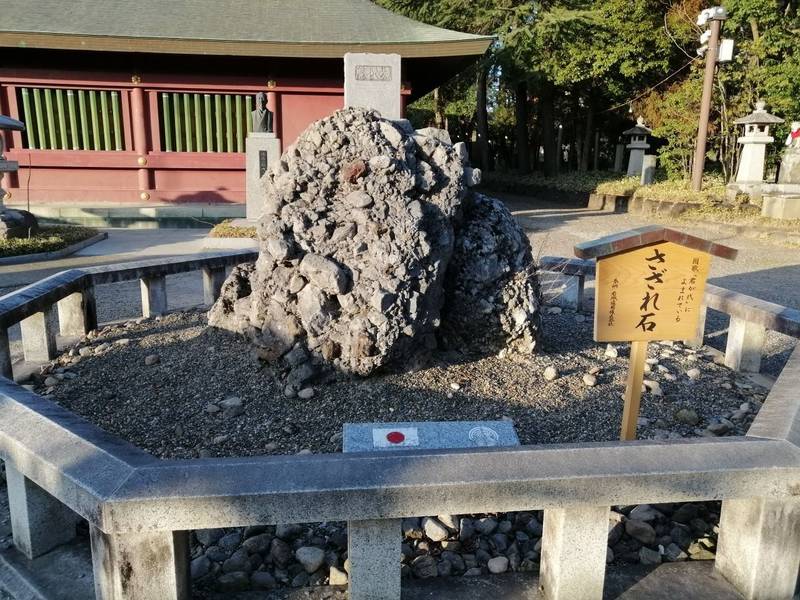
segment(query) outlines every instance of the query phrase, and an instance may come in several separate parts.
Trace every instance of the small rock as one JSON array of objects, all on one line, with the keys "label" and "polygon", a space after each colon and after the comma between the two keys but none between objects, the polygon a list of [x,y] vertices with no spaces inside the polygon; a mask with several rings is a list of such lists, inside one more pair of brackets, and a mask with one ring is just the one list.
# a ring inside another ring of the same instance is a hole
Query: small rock
[{"label": "small rock", "polygon": [[446,527],[440,523],[436,518],[427,517],[422,520],[422,527],[427,538],[435,542],[440,542],[446,539],[449,533]]},{"label": "small rock", "polygon": [[710,424],[707,428],[708,431],[716,436],[721,436],[727,434],[731,429],[728,423],[727,423],[721,421]]},{"label": "small rock", "polygon": [[653,521],[663,516],[662,513],[647,504],[643,504],[635,507],[629,514],[629,519],[638,520],[646,522]]},{"label": "small rock", "polygon": [[504,556],[499,556],[491,559],[487,562],[487,567],[490,572],[494,574],[498,574],[506,572],[508,568],[509,564],[509,560]]},{"label": "small rock", "polygon": [[219,402],[219,405],[223,410],[231,408],[239,407],[243,406],[243,402],[240,397],[230,396]]},{"label": "small rock", "polygon": [[274,577],[268,571],[256,571],[251,576],[250,580],[252,587],[256,590],[271,590],[278,586]]},{"label": "small rock", "polygon": [[558,373],[555,367],[549,366],[544,369],[543,376],[546,381],[553,381],[558,377]]},{"label": "small rock", "polygon": [[597,379],[596,375],[590,374],[588,373],[583,375],[583,381],[586,386],[591,387],[595,386],[597,383]]},{"label": "small rock", "polygon": [[250,585],[250,578],[246,572],[231,572],[220,576],[217,580],[217,587],[220,592],[237,592],[249,590]]},{"label": "small rock", "polygon": [[648,392],[655,396],[663,396],[663,392],[659,382],[652,380],[646,379],[642,382]]},{"label": "small rock", "polygon": [[701,373],[700,369],[695,367],[695,368],[688,369],[686,372],[687,377],[692,380],[696,380],[700,378],[701,374]]},{"label": "small rock", "polygon": [[44,380],[44,385],[50,387],[57,385],[60,382],[57,378],[50,376]]},{"label": "small rock", "polygon": [[342,586],[347,585],[348,581],[348,577],[346,573],[334,566],[331,565],[329,575],[329,585],[336,586]]},{"label": "small rock", "polygon": [[697,413],[693,409],[687,408],[682,408],[674,413],[675,420],[681,423],[688,425],[693,426],[699,423],[700,419]]},{"label": "small rock", "polygon": [[158,355],[152,354],[145,357],[144,362],[146,366],[151,366],[159,363],[160,359]]},{"label": "small rock", "polygon": [[436,560],[431,556],[426,554],[416,557],[412,562],[411,566],[416,577],[421,578],[432,578],[438,576],[438,566]]},{"label": "small rock", "polygon": [[678,545],[674,543],[670,543],[665,550],[664,558],[670,562],[676,562],[686,560],[688,556]]},{"label": "small rock", "polygon": [[315,393],[314,389],[310,387],[304,388],[297,392],[297,397],[305,400],[313,398]]},{"label": "small rock", "polygon": [[632,519],[630,519],[625,522],[625,530],[627,534],[644,545],[649,545],[654,543],[656,536],[655,529],[647,523],[643,521]]},{"label": "small rock", "polygon": [[477,520],[473,522],[475,529],[480,533],[487,536],[494,532],[497,528],[497,521],[490,517],[486,517]]},{"label": "small rock", "polygon": [[190,561],[190,574],[192,579],[198,579],[203,577],[209,573],[211,569],[212,563],[204,554]]},{"label": "small rock", "polygon": [[617,358],[619,355],[618,349],[614,346],[612,344],[608,344],[605,350],[604,355],[605,357],[610,358]]},{"label": "small rock", "polygon": [[639,549],[639,559],[641,564],[646,565],[656,565],[661,563],[661,555],[657,550],[653,550],[645,546]]},{"label": "small rock", "polygon": [[320,548],[312,546],[304,546],[296,550],[295,556],[308,574],[313,573],[319,569],[325,561],[325,552]]}]

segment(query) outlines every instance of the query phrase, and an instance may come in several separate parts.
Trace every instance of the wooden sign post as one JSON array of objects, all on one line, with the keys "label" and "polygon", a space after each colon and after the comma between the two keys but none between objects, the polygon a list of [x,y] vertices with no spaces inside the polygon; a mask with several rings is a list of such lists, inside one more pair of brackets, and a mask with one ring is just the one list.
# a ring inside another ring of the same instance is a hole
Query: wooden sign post
[{"label": "wooden sign post", "polygon": [[648,345],[650,341],[684,340],[693,338],[696,332],[712,255],[733,259],[737,250],[659,226],[648,226],[576,245],[575,252],[580,258],[597,258],[595,303],[594,338],[597,342],[631,341],[630,363],[625,393],[621,433],[621,440],[635,439]]}]

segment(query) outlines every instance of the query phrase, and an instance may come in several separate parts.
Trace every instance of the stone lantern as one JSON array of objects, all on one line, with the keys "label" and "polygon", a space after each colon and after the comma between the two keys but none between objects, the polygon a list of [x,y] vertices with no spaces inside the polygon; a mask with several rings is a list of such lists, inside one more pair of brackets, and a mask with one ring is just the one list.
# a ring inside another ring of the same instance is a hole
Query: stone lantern
[{"label": "stone lantern", "polygon": [[736,120],[735,124],[744,126],[744,135],[738,138],[738,142],[742,145],[742,149],[736,179],[737,183],[751,184],[762,183],[764,179],[765,158],[767,146],[775,141],[769,134],[770,125],[782,124],[784,120],[765,111],[765,102],[759,101],[751,114]]},{"label": "stone lantern", "polygon": [[[0,187],[0,240],[18,237],[26,237],[38,230],[38,225],[35,217],[29,212],[6,208],[3,203],[7,192]],[[0,178],[5,173],[10,173],[18,171],[18,162],[6,160],[3,154],[5,147],[3,130],[24,131],[26,126],[20,121],[0,114]]]},{"label": "stone lantern", "polygon": [[630,136],[630,141],[626,146],[630,151],[627,172],[627,176],[641,176],[645,153],[651,147],[647,142],[647,137],[653,132],[645,124],[643,117],[638,117],[636,126],[623,132],[623,136]]}]

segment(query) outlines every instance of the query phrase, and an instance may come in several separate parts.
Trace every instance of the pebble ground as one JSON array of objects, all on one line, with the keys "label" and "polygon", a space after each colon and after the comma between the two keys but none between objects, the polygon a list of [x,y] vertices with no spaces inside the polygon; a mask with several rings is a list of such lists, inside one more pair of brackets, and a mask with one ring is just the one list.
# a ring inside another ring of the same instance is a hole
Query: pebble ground
[{"label": "pebble ground", "polygon": [[[545,316],[542,352],[529,358],[470,357],[457,353],[438,353],[429,367],[415,372],[385,374],[367,379],[347,379],[315,386],[296,397],[286,397],[278,371],[257,361],[247,343],[237,336],[207,327],[203,311],[174,313],[157,320],[140,320],[109,326],[65,352],[37,380],[36,390],[103,428],[162,458],[339,452],[342,427],[345,422],[388,422],[430,420],[512,420],[523,445],[617,440],[627,366],[627,345],[609,348],[592,340],[592,324],[587,315],[549,310]],[[743,433],[768,392],[714,361],[717,353],[651,343],[647,389],[642,402],[639,436],[645,438],[689,437],[717,433]]]}]

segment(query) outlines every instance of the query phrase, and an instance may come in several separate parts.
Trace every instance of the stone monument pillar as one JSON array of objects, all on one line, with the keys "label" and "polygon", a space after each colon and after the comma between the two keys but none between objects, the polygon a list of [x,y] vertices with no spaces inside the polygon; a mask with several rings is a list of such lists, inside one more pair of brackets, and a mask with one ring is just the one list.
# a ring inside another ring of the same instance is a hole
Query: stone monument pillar
[{"label": "stone monument pillar", "polygon": [[[5,207],[4,202],[7,192],[0,186],[0,239],[16,238],[25,237],[38,231],[38,224],[34,215],[27,211],[10,209]],[[0,115],[0,178],[6,173],[12,173],[18,171],[18,162],[6,160],[3,154],[5,146],[2,130],[25,131],[25,126],[21,121]]]},{"label": "stone monument pillar", "polygon": [[396,54],[346,53],[344,57],[345,82],[344,107],[357,107],[377,110],[385,119],[402,119],[401,82],[401,56]]},{"label": "stone monument pillar", "polygon": [[764,181],[764,173],[766,150],[768,145],[774,142],[774,138],[769,135],[769,125],[784,123],[782,119],[766,112],[764,101],[759,101],[751,114],[736,120],[735,124],[744,126],[744,135],[737,139],[742,148],[736,179],[736,183],[750,184],[754,183],[759,184]]},{"label": "stone monument pillar", "polygon": [[778,179],[778,183],[793,184],[800,184],[800,121],[792,121],[791,131],[786,140],[786,147],[782,157]]},{"label": "stone monument pillar", "polygon": [[645,153],[651,147],[647,142],[647,137],[653,132],[645,124],[643,117],[638,117],[636,126],[623,132],[623,135],[630,137],[630,141],[626,146],[630,151],[627,172],[627,176],[641,176]]},{"label": "stone monument pillar", "polygon": [[252,125],[252,132],[248,134],[245,144],[246,158],[246,220],[255,222],[261,214],[263,206],[264,196],[260,181],[270,163],[280,158],[281,148],[280,140],[274,132],[274,93],[272,94],[273,104],[271,109],[268,101],[269,95],[260,91],[256,96],[256,108],[251,113]]}]

